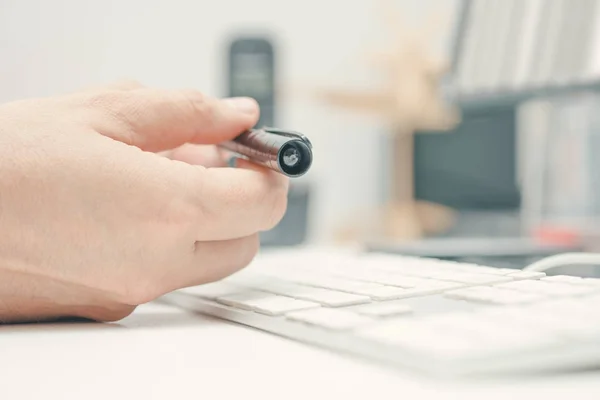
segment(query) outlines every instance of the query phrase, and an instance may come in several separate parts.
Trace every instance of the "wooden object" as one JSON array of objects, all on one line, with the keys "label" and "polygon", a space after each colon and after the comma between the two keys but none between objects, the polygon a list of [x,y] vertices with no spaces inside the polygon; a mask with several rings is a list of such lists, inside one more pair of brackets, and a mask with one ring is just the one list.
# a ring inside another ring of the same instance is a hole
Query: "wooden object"
[{"label": "wooden object", "polygon": [[[347,90],[325,89],[317,91],[318,98],[332,105],[354,111],[375,114],[384,119],[389,126],[390,140],[393,147],[392,177],[389,183],[391,190],[391,199],[379,214],[380,225],[376,234],[395,239],[416,239],[445,230],[452,224],[453,216],[452,210],[437,204],[416,201],[414,190],[414,135],[416,131],[444,131],[452,129],[461,120],[458,111],[444,103],[440,95],[440,81],[447,69],[446,63],[431,56],[427,51],[427,44],[431,37],[442,25],[438,18],[431,19],[423,32],[415,33],[405,28],[392,4],[392,0],[381,0],[382,11],[393,45],[389,51],[371,56],[368,60],[384,74],[386,83],[380,91],[372,92],[364,92]],[[343,235],[348,239],[362,235],[349,227],[343,227]],[[355,221],[356,226],[360,226],[363,222]]]}]

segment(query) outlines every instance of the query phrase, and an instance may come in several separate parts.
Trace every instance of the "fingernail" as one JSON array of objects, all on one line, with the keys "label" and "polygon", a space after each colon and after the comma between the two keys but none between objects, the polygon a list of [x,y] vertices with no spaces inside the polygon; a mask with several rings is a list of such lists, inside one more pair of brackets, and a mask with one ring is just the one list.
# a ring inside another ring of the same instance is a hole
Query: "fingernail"
[{"label": "fingernail", "polygon": [[258,108],[257,102],[251,98],[243,97],[233,98],[225,99],[224,101],[232,106],[239,111],[249,114],[254,114],[257,112]]}]

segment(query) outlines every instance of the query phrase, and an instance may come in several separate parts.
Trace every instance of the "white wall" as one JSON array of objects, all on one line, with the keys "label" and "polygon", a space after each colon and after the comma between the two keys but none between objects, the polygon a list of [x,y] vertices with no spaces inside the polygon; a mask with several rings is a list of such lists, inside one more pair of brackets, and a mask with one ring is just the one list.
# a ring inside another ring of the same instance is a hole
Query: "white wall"
[{"label": "white wall", "polygon": [[[377,75],[361,63],[363,54],[380,44],[384,33],[375,0],[230,0],[208,1],[178,0],[105,0],[101,1],[63,0],[5,0],[0,3],[0,101],[32,96],[55,94],[125,77],[138,79],[146,84],[173,87],[194,87],[215,95],[222,95],[224,74],[223,42],[229,34],[241,31],[275,33],[280,45],[280,76],[285,87],[332,85],[343,87],[375,87],[379,84]],[[287,91],[280,108],[279,125],[304,132],[310,136],[316,149],[314,169],[306,179],[317,188],[312,218],[313,240],[328,240],[336,224],[355,211],[378,203],[380,187],[378,135],[383,128],[380,122],[327,107],[306,96]],[[453,12],[457,3],[453,0],[396,0],[398,6],[408,22],[419,25],[429,10],[440,5]],[[435,48],[444,52],[449,41],[444,38]]]}]

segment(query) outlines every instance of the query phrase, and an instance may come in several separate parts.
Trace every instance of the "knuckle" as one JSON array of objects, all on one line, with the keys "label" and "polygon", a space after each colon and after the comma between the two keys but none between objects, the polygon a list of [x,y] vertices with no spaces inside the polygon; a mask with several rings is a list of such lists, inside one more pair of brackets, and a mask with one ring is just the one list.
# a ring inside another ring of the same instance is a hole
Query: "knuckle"
[{"label": "knuckle", "polygon": [[192,90],[185,90],[181,92],[184,101],[182,102],[184,106],[189,107],[191,112],[190,115],[199,116],[203,119],[205,125],[211,126],[215,118],[214,108],[206,95],[198,91]]},{"label": "knuckle", "polygon": [[83,101],[83,105],[90,108],[97,109],[106,110],[110,110],[116,105],[122,101],[124,94],[124,92],[116,90],[103,90],[98,92],[92,93],[84,97]]},{"label": "knuckle", "polygon": [[109,117],[112,121],[119,120],[123,120],[123,116],[125,112],[124,108],[127,100],[127,96],[126,92],[115,90],[104,90],[89,94],[83,97],[81,101],[83,108],[94,113],[100,113],[103,118]]},{"label": "knuckle", "polygon": [[148,100],[142,96],[137,96],[128,91],[118,90],[106,90],[89,95],[84,101],[84,105],[86,108],[101,112],[105,116],[107,116],[133,127],[133,121],[148,108]]},{"label": "knuckle", "polygon": [[83,100],[83,108],[97,117],[93,119],[94,126],[108,136],[112,137],[117,136],[119,140],[127,144],[132,145],[136,144],[142,147],[143,143],[135,143],[140,140],[140,136],[135,133],[138,127],[136,123],[147,108],[146,100],[142,97],[136,98],[129,92],[121,90],[105,90],[88,95]]}]

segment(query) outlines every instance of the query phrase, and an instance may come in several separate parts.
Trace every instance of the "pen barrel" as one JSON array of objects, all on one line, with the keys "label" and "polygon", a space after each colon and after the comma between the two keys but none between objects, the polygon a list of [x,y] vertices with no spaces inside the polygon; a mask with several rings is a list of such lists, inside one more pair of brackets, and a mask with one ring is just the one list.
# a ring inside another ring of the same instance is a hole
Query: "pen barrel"
[{"label": "pen barrel", "polygon": [[[300,138],[290,137],[273,133],[262,129],[254,129],[243,133],[233,140],[223,143],[219,146],[238,154],[257,164],[264,166],[290,177],[296,177],[306,174],[312,163],[312,151],[309,145]],[[290,162],[289,154],[293,155],[294,163]]]}]

